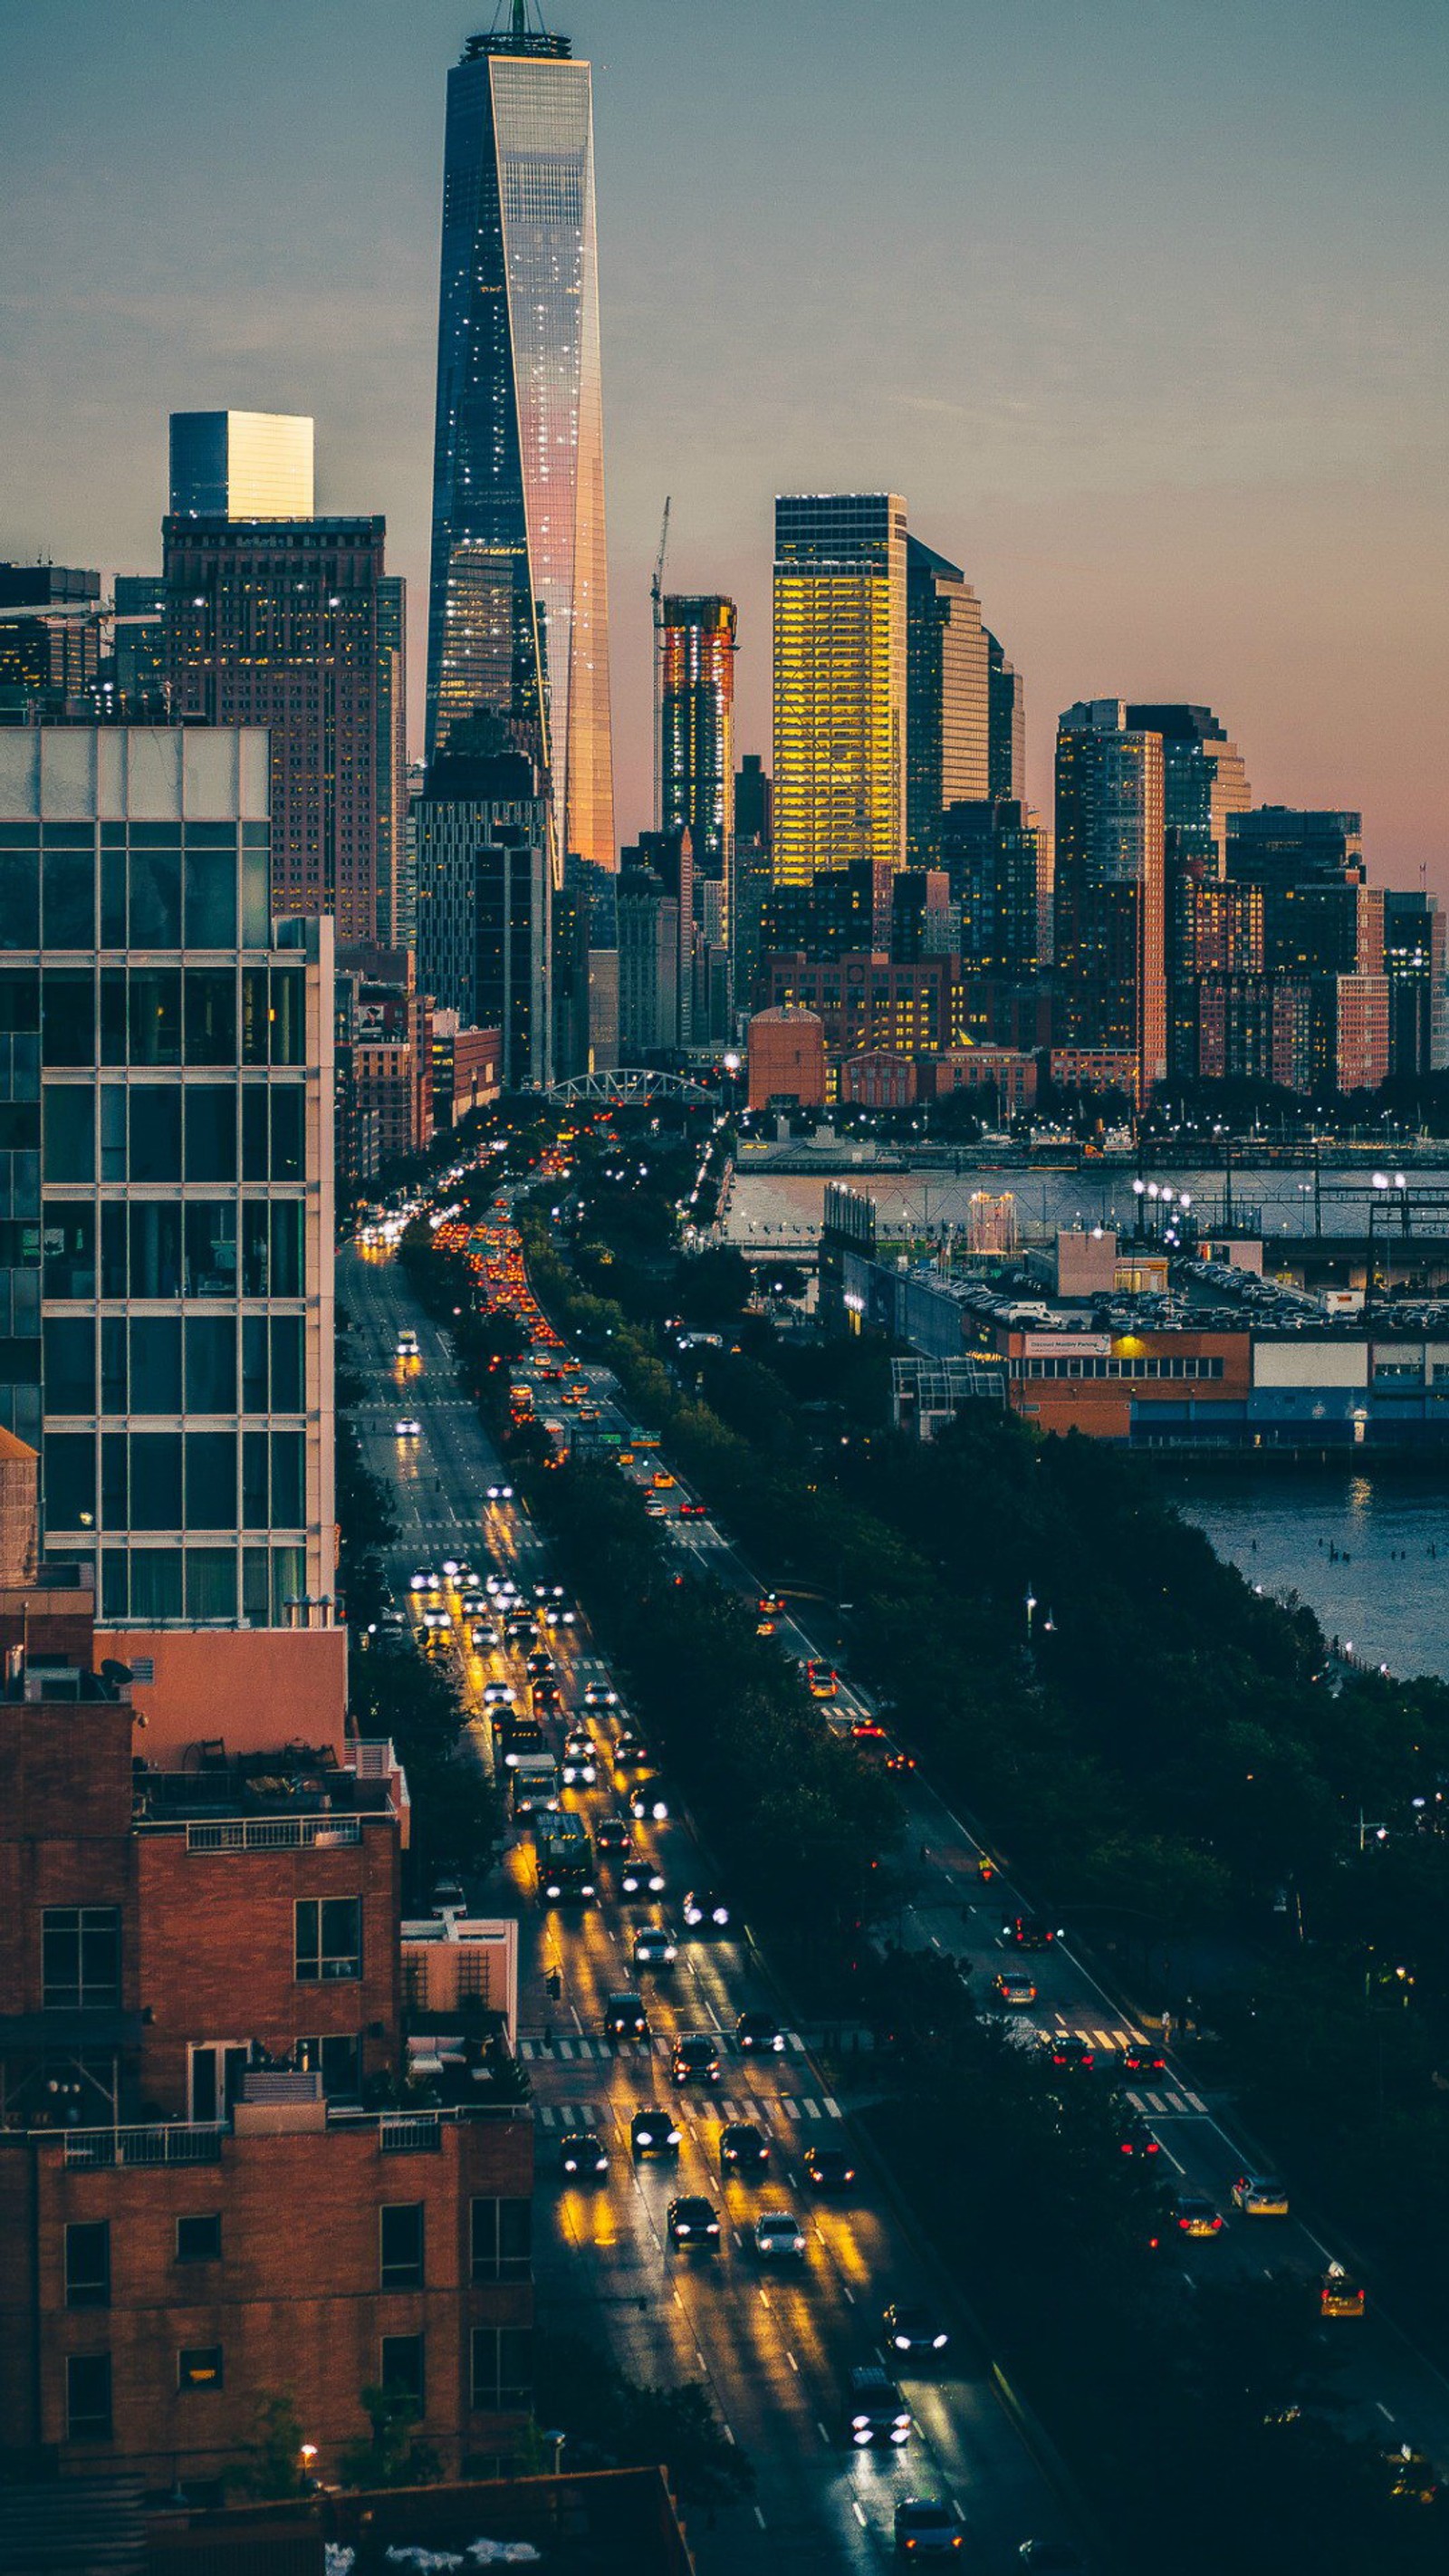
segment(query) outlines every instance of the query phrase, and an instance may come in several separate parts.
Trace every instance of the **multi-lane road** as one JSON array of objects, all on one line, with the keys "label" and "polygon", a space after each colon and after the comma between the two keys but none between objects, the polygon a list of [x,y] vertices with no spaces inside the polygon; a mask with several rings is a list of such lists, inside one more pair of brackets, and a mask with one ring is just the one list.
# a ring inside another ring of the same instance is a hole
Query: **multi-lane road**
[{"label": "multi-lane road", "polygon": [[[521,1838],[480,1900],[516,1906],[523,1924],[520,2044],[538,2106],[537,2270],[540,2323],[595,2334],[637,2379],[700,2378],[757,2472],[756,2500],[691,2531],[705,2570],[781,2561],[803,2567],[878,2567],[891,2557],[894,2502],[907,2492],[942,2496],[960,2517],[972,2567],[1006,2570],[1026,2535],[1067,2536],[1072,2517],[964,2317],[954,2313],[947,2366],[903,2382],[915,2425],[905,2454],[852,2453],[840,2437],[844,2373],[873,2356],[885,2301],[927,2296],[928,2262],[851,2138],[851,2082],[824,2074],[797,2032],[765,2062],[739,2057],[730,2035],[741,2010],[780,2002],[747,1939],[681,1943],[673,1971],[636,1976],[630,1961],[635,1924],[661,1918],[679,1931],[679,1901],[702,1873],[685,1821],[675,1817],[646,1836],[667,1880],[663,1896],[636,1912],[620,1904],[605,1870],[598,1907],[562,1914],[538,1904],[533,1843]],[[401,1602],[414,1566],[452,1556],[515,1566],[523,1589],[549,1572],[543,1540],[518,1508],[483,1499],[501,1472],[474,1410],[455,1387],[447,1343],[416,1307],[394,1263],[347,1253],[338,1286],[356,1324],[352,1354],[370,1394],[356,1418],[369,1466],[395,1491],[401,1528],[389,1575]],[[1337,2247],[1298,2216],[1253,2219],[1232,2211],[1233,2180],[1262,2166],[1234,2129],[1230,2107],[1173,2056],[1157,2082],[1123,2090],[1158,2138],[1168,2183],[1209,2200],[1225,2217],[1219,2237],[1169,2252],[1190,2278],[1291,2269],[1309,2298]],[[896,1776],[907,1812],[905,1893],[894,1937],[956,1957],[981,1991],[1006,1960],[1001,1925],[1033,1900],[1003,1877],[982,1886],[981,1845],[919,1770]],[[1363,2322],[1339,2325],[1341,2410],[1353,2429],[1422,2449],[1449,2472],[1449,2383],[1373,2301]],[[1081,2037],[1102,2061],[1145,2034],[1113,2001],[1068,1938],[1029,1959],[1038,2000],[1017,2018],[1024,2043],[1056,2032]],[[671,2100],[669,2047],[683,2030],[718,2038],[721,2083],[675,2099],[683,2136],[678,2165],[632,2164],[628,2123],[637,2107]],[[690,1490],[677,1482],[662,1493],[667,1538],[709,1573],[753,1598],[769,1570],[749,1566],[708,1516],[678,1517]],[[708,2193],[723,2223],[719,2256],[687,2259],[667,2250],[666,2203],[680,2191]],[[808,2220],[808,2254],[798,2270],[761,2266],[751,2254],[751,2223],[764,2207],[790,2207]],[[769,2181],[748,2185],[720,2178],[718,2129],[729,2118],[754,2120],[770,2137]],[[564,2187],[558,2143],[570,2128],[594,2127],[609,2145],[610,2172],[600,2189]],[[861,2182],[837,2200],[809,2192],[800,2160],[812,2139],[850,2146]],[[628,1985],[642,1991],[652,2025],[648,2042],[614,2051],[601,2036],[606,1995]],[[565,1711],[605,1672],[583,1626],[556,1643]],[[459,1650],[460,1670],[483,1761],[493,1760],[482,1687],[515,1664]],[[601,1432],[631,1429],[608,1372],[591,1368],[581,1378]],[[798,1603],[778,1623],[781,1647],[801,1660],[826,1651]],[[846,1684],[821,1719],[839,1727],[871,1714],[866,1696]],[[418,1331],[423,1368],[401,1386],[393,1354],[400,1329]],[[618,1800],[604,1788],[567,1796],[590,1826]],[[558,1410],[556,1385],[524,1366],[540,1418]],[[658,1454],[643,1451],[624,1472],[651,1486]],[[401,1414],[417,1417],[420,1436],[399,1442],[393,1427]]]}]

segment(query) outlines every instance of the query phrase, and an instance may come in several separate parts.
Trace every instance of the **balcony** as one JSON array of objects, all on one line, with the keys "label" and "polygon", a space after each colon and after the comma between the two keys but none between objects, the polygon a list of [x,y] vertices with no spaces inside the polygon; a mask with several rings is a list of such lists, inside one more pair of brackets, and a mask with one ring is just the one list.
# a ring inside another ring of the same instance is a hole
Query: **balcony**
[{"label": "balcony", "polygon": [[215,2164],[221,2161],[221,2140],[226,2133],[223,2124],[167,2124],[63,2132],[66,2167],[101,2168]]},{"label": "balcony", "polygon": [[186,1846],[188,1853],[252,1852],[355,1846],[361,1842],[362,1828],[359,1818],[333,1815],[304,1815],[220,1820],[193,1820],[186,1823]]}]

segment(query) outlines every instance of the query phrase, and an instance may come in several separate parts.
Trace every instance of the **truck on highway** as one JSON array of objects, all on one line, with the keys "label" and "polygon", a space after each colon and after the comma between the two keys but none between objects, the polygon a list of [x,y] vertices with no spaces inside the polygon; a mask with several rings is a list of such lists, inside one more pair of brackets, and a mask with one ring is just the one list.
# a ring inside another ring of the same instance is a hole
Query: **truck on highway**
[{"label": "truck on highway", "polygon": [[560,1786],[557,1762],[551,1753],[529,1753],[521,1755],[511,1769],[511,1805],[514,1819],[525,1820],[545,1812],[556,1813],[560,1803]]},{"label": "truck on highway", "polygon": [[[540,1900],[546,1904],[590,1903],[596,1897],[597,1881],[592,1846],[587,1833],[551,1831],[540,1835],[538,1843],[538,1883]],[[549,1822],[561,1824],[574,1821],[560,1817]]]}]

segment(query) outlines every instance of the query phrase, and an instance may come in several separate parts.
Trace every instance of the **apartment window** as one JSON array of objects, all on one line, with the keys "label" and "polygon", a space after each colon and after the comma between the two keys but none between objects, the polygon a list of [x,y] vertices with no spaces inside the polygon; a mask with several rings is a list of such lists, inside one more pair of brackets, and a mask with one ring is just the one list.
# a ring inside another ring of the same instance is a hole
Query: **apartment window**
[{"label": "apartment window", "polygon": [[295,1975],[298,1982],[310,1982],[355,1979],[361,1976],[361,1902],[356,1898],[297,1900],[295,1908]]},{"label": "apartment window", "polygon": [[532,2335],[528,2329],[477,2327],[471,2333],[470,2404],[475,2411],[496,2412],[528,2407],[532,2397]]},{"label": "apartment window", "polygon": [[71,2441],[109,2441],[112,2437],[112,2381],[110,2352],[68,2355],[66,2365],[66,2401],[67,2435]]},{"label": "apartment window", "polygon": [[531,2203],[530,2199],[475,2198],[471,2205],[471,2274],[474,2282],[487,2282],[509,2277],[528,2277],[531,2265]]},{"label": "apartment window", "polygon": [[221,2257],[221,2214],[216,2212],[179,2217],[176,2222],[176,2244],[175,2259],[178,2264],[197,2264],[219,2261]]},{"label": "apartment window", "polygon": [[424,2203],[383,2205],[379,2211],[380,2251],[380,2285],[383,2290],[422,2288],[424,2280]]},{"label": "apartment window", "polygon": [[44,2008],[58,2010],[113,2008],[120,2003],[120,1908],[107,1906],[46,1907],[42,1913],[42,1984]]},{"label": "apartment window", "polygon": [[65,2230],[65,2294],[67,2308],[109,2307],[111,2282],[109,2222],[101,2221],[68,2224]]},{"label": "apartment window", "polygon": [[219,2345],[182,2349],[178,2354],[178,2387],[180,2391],[194,2390],[208,2392],[221,2390],[224,2383],[223,2348]]},{"label": "apartment window", "polygon": [[381,2340],[380,2384],[387,2395],[406,2401],[413,2415],[421,2417],[425,2409],[425,2376],[424,2339],[422,2335],[384,2336]]}]

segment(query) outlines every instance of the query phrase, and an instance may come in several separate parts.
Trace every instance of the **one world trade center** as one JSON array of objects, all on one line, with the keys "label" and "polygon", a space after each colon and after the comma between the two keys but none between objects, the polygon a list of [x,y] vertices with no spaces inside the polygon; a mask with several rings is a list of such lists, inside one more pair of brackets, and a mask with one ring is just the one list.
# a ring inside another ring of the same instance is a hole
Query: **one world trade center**
[{"label": "one world trade center", "polygon": [[556,869],[567,854],[615,867],[613,815],[600,352],[590,65],[571,58],[569,39],[528,27],[525,0],[511,0],[506,30],[472,39],[448,77],[427,689],[428,756],[443,749],[458,720],[491,711],[548,775]]}]

